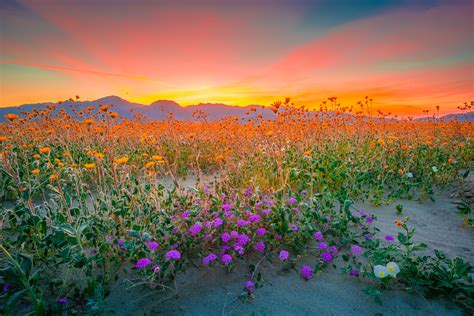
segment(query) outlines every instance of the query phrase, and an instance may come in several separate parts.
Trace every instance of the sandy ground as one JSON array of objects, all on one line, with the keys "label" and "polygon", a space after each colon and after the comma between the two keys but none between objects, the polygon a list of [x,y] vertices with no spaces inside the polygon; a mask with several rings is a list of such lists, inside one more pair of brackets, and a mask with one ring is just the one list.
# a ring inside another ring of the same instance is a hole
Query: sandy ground
[{"label": "sandy ground", "polygon": [[[116,283],[108,300],[110,308],[120,315],[153,315],[157,314],[170,315],[462,315],[462,311],[451,303],[441,299],[427,300],[418,294],[394,291],[386,291],[382,298],[384,305],[380,305],[361,290],[367,285],[330,268],[308,282],[298,276],[296,272],[282,273],[277,266],[273,267],[266,263],[260,267],[264,273],[265,285],[256,291],[256,296],[252,303],[243,302],[237,299],[243,288],[243,283],[248,277],[244,268],[227,275],[220,269],[201,269],[193,268],[178,277],[179,297],[168,298],[169,293],[153,292],[149,289],[137,288],[126,290],[126,286],[120,281]],[[474,229],[463,226],[463,221],[452,201],[453,197],[445,192],[438,195],[435,202],[399,201],[392,204],[374,208],[367,204],[356,203],[354,207],[378,215],[377,225],[383,234],[396,235],[399,229],[394,224],[394,220],[409,216],[411,226],[416,227],[415,241],[428,243],[431,248],[437,248],[452,256],[459,256],[474,264]],[[398,202],[404,206],[402,215],[396,215],[395,206]]]}]

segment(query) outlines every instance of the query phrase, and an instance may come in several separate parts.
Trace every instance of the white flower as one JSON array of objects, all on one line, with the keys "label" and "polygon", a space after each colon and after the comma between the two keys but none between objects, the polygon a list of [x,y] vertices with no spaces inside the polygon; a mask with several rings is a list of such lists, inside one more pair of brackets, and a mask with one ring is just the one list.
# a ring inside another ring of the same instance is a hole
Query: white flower
[{"label": "white flower", "polygon": [[374,268],[374,275],[378,278],[384,278],[389,275],[389,271],[386,266],[378,265],[377,264]]},{"label": "white flower", "polygon": [[400,271],[400,269],[396,262],[390,262],[388,263],[387,263],[386,267],[388,271],[388,272],[391,276],[396,277],[396,276]]}]

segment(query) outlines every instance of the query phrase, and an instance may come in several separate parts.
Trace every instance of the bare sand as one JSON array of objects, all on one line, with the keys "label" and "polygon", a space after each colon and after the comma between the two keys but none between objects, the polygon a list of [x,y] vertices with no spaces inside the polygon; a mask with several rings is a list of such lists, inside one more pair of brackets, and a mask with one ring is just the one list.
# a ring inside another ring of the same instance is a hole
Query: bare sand
[{"label": "bare sand", "polygon": [[[272,267],[269,263],[263,263],[261,267],[266,285],[257,289],[255,298],[251,303],[243,302],[237,299],[243,288],[244,281],[248,279],[248,272],[243,266],[228,275],[221,269],[190,268],[186,273],[178,275],[177,281],[179,296],[169,297],[170,293],[158,293],[146,288],[135,287],[129,291],[120,279],[113,287],[107,305],[119,315],[154,315],[158,314],[169,315],[460,315],[464,314],[458,307],[443,299],[427,300],[419,294],[396,291],[385,291],[382,298],[383,305],[376,304],[370,297],[362,291],[366,284],[342,274],[338,270],[328,269],[311,280],[305,282],[294,270],[283,274],[277,266]],[[354,207],[378,215],[376,226],[380,228],[383,234],[396,235],[399,228],[394,225],[394,220],[410,216],[410,225],[416,228],[415,241],[428,243],[431,248],[437,248],[452,256],[458,256],[474,263],[474,229],[463,226],[463,219],[458,213],[451,194],[444,192],[437,195],[435,202],[399,201],[395,203],[375,208],[368,204],[356,203]],[[395,211],[395,204],[403,204],[403,213],[398,216]]]}]

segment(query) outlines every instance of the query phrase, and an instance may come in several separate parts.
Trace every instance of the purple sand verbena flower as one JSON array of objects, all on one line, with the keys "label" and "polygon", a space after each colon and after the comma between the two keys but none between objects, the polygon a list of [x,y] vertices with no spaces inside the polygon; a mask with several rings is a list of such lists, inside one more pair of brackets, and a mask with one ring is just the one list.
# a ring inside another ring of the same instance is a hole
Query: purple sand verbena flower
[{"label": "purple sand verbena flower", "polygon": [[358,270],[353,268],[353,269],[350,270],[349,275],[355,277],[357,277],[359,275],[359,271]]},{"label": "purple sand verbena flower", "polygon": [[338,248],[335,246],[330,246],[328,249],[331,254],[337,255],[338,253]]},{"label": "purple sand verbena flower", "polygon": [[193,225],[189,228],[189,231],[190,235],[194,237],[195,236],[200,233],[202,229],[202,225],[198,223],[197,223]]},{"label": "purple sand verbena flower", "polygon": [[300,275],[306,280],[311,279],[313,275],[313,270],[310,266],[306,265],[303,265],[300,270]]},{"label": "purple sand verbena flower", "polygon": [[358,245],[352,245],[351,248],[351,253],[355,256],[360,256],[362,253],[363,248]]},{"label": "purple sand verbena flower", "polygon": [[231,205],[226,203],[225,205],[224,203],[221,207],[223,211],[227,211],[226,212],[231,210]]},{"label": "purple sand verbena flower", "polygon": [[212,223],[212,226],[215,228],[217,228],[223,224],[223,220],[220,218],[215,218]]},{"label": "purple sand verbena flower", "polygon": [[390,241],[394,241],[394,237],[391,235],[386,235],[385,238],[385,240]]},{"label": "purple sand verbena flower", "polygon": [[135,265],[136,268],[141,269],[146,267],[151,264],[151,260],[148,258],[142,258],[138,260]]},{"label": "purple sand verbena flower", "polygon": [[313,238],[316,240],[321,241],[324,237],[321,231],[318,231],[313,234]]},{"label": "purple sand verbena flower", "polygon": [[181,255],[179,251],[177,250],[171,250],[166,253],[165,258],[166,261],[174,260],[176,261],[181,259]]},{"label": "purple sand verbena flower", "polygon": [[247,235],[243,234],[242,234],[238,236],[237,241],[240,245],[244,245],[247,244],[250,240],[250,239]]},{"label": "purple sand verbena flower", "polygon": [[329,246],[324,242],[320,242],[318,245],[318,248],[321,249],[325,249]]},{"label": "purple sand verbena flower", "polygon": [[146,241],[146,245],[149,249],[153,251],[157,249],[159,247],[159,243],[155,241]]},{"label": "purple sand verbena flower", "polygon": [[207,266],[209,265],[209,263],[217,259],[217,255],[213,253],[208,254],[206,257],[203,258],[203,264]]},{"label": "purple sand verbena flower", "polygon": [[372,217],[368,216],[364,219],[369,223],[372,223],[374,220]]},{"label": "purple sand verbena flower", "polygon": [[231,235],[229,233],[225,232],[221,235],[221,240],[225,243],[229,242],[231,239]]},{"label": "purple sand verbena flower", "polygon": [[61,297],[63,298],[59,298],[58,297],[57,302],[62,303],[68,303],[70,300],[66,297]]},{"label": "purple sand verbena flower", "polygon": [[265,251],[265,247],[266,247],[264,242],[262,241],[258,242],[257,242],[255,246],[255,249],[258,251],[263,253]]},{"label": "purple sand verbena flower", "polygon": [[287,260],[289,255],[288,251],[284,250],[281,250],[279,254],[279,257],[280,261],[284,262],[285,261]]},{"label": "purple sand verbena flower", "polygon": [[255,291],[255,287],[254,283],[250,280],[249,280],[245,282],[245,289],[249,294],[254,292]]},{"label": "purple sand verbena flower", "polygon": [[328,263],[332,262],[333,258],[333,257],[330,252],[325,252],[323,253],[322,253],[321,257],[324,262]]},{"label": "purple sand verbena flower", "polygon": [[159,273],[161,269],[162,268],[158,265],[154,265],[153,264],[152,269],[154,273]]},{"label": "purple sand verbena flower", "polygon": [[249,216],[248,220],[251,222],[259,222],[261,220],[261,216],[257,214],[251,214],[253,215]]},{"label": "purple sand verbena flower", "polygon": [[244,220],[240,219],[237,221],[237,225],[239,228],[245,226],[249,224],[249,221]]},{"label": "purple sand verbena flower", "polygon": [[289,203],[287,204],[293,204],[297,202],[297,199],[293,197],[290,197],[287,202]]},{"label": "purple sand verbena flower", "polygon": [[221,258],[222,263],[225,265],[229,265],[232,261],[233,259],[231,255],[229,254],[223,254]]},{"label": "purple sand verbena flower", "polygon": [[226,244],[222,246],[221,249],[221,253],[225,253],[229,251],[231,248],[229,245]]},{"label": "purple sand verbena flower", "polygon": [[264,236],[266,232],[266,229],[264,228],[259,228],[256,230],[256,234],[259,236]]},{"label": "purple sand verbena flower", "polygon": [[245,252],[245,250],[243,246],[239,244],[235,244],[234,246],[234,250],[240,255],[243,255]]}]

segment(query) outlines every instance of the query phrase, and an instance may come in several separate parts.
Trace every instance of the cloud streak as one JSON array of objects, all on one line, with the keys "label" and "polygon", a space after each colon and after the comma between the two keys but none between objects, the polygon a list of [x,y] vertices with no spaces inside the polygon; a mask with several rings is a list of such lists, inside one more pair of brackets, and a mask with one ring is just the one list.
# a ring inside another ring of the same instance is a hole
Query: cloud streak
[{"label": "cloud streak", "polygon": [[77,68],[60,66],[40,64],[27,62],[18,61],[0,60],[0,64],[1,63],[12,65],[19,65],[29,67],[33,67],[42,69],[46,69],[62,71],[71,72],[78,72],[95,75],[102,76],[107,76],[116,77],[135,80],[142,81],[147,81],[156,83],[169,88],[173,88],[177,87],[172,84],[157,80],[146,77],[137,76],[133,75],[116,73],[105,72],[87,69],[81,69]]}]

